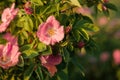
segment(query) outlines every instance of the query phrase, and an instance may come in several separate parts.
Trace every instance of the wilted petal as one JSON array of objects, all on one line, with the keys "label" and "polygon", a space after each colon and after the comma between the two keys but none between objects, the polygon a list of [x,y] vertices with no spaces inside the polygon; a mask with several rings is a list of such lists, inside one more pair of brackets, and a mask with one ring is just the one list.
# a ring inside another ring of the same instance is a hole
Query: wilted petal
[{"label": "wilted petal", "polygon": [[42,64],[46,69],[47,67],[47,69],[50,73],[52,77],[55,73],[56,71],[57,73],[57,69],[55,65],[57,65],[61,63],[62,62],[62,58],[61,55],[57,54],[58,55],[52,55],[40,56],[40,59]]},{"label": "wilted petal", "polygon": [[44,67],[47,68],[48,71],[50,72],[51,76],[55,76],[54,75],[57,71],[56,66],[49,64],[43,64]]}]

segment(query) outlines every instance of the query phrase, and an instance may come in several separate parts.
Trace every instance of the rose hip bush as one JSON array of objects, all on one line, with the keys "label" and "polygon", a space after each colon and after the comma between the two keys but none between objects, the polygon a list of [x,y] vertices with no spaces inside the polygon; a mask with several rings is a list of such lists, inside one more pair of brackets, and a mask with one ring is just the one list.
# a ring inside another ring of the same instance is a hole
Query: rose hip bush
[{"label": "rose hip bush", "polygon": [[[77,57],[83,48],[88,53],[94,52],[95,49],[96,51],[96,44],[94,41],[93,34],[99,30],[99,29],[94,23],[92,20],[92,16],[91,15],[93,10],[89,8],[91,7],[95,7],[96,12],[100,11],[106,13],[104,14],[109,13],[109,9],[116,10],[117,10],[115,6],[108,1],[102,0],[48,0],[18,0],[20,1],[14,0],[8,0],[4,1],[0,1],[1,11],[0,10],[1,15],[0,28],[0,79],[5,80],[9,79],[14,80],[68,80],[70,79],[68,74],[70,74],[68,68],[70,65],[68,64],[74,64],[74,66],[78,67],[80,72],[84,77],[84,72],[82,67],[78,61]],[[6,6],[6,3],[10,3],[8,4]]]}]

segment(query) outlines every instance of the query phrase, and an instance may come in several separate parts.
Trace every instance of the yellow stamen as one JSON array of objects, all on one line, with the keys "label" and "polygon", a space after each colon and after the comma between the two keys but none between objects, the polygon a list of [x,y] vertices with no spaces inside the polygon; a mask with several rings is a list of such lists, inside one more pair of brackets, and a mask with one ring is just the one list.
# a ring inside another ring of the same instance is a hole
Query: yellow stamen
[{"label": "yellow stamen", "polygon": [[49,28],[51,29],[47,29],[49,30],[47,31],[49,36],[53,36],[55,34],[55,30],[53,28]]},{"label": "yellow stamen", "polygon": [[1,61],[6,62],[7,60],[5,56],[2,56],[0,59]]}]

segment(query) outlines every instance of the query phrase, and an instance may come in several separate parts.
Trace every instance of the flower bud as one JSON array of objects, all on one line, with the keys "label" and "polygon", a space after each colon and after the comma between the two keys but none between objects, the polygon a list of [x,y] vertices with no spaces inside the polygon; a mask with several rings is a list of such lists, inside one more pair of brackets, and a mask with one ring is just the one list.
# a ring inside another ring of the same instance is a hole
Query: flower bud
[{"label": "flower bud", "polygon": [[81,48],[85,46],[85,43],[83,41],[78,43],[78,47]]},{"label": "flower bud", "polygon": [[104,3],[108,3],[110,1],[108,0],[103,0]]},{"label": "flower bud", "polygon": [[108,8],[104,5],[102,5],[102,9],[103,11],[107,11]]},{"label": "flower bud", "polygon": [[26,2],[24,6],[24,9],[27,14],[32,14],[33,12],[33,10],[31,6],[31,2]]},{"label": "flower bud", "polygon": [[65,29],[65,32],[66,34],[70,32],[72,28],[71,26],[67,26]]}]

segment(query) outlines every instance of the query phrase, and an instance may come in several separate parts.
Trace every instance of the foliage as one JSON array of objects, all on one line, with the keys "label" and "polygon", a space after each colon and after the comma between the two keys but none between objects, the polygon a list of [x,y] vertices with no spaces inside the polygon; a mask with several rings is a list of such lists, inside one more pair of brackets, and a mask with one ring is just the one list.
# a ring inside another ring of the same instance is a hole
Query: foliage
[{"label": "foliage", "polygon": [[[3,69],[1,66],[0,71],[0,79],[3,80],[9,79],[12,80],[70,80],[70,65],[78,67],[80,72],[81,72],[81,80],[84,76],[85,78],[84,69],[80,64],[78,60],[79,53],[81,53],[83,49],[87,52],[89,53],[93,53],[97,50],[97,46],[94,40],[94,38],[93,34],[94,34],[99,31],[99,29],[95,24],[92,19],[92,15],[85,15],[81,13],[80,14],[76,12],[76,8],[81,8],[85,6],[91,8],[89,7],[94,7],[96,12],[95,11],[96,16],[99,10],[106,14],[109,14],[109,9],[111,9],[117,11],[117,8],[111,3],[106,3],[102,0],[51,0],[29,0],[30,3],[31,1],[30,7],[32,11],[30,13],[32,14],[27,14],[26,10],[24,9],[25,7],[25,3],[29,2],[26,0],[5,0],[1,1],[0,2],[0,14],[2,14],[1,10],[2,11],[13,3],[15,3],[17,8],[19,8],[19,10],[18,14],[15,19],[11,22],[9,26],[6,30],[5,32],[0,33],[0,44],[4,44],[8,43],[1,37],[6,33],[8,32],[14,35],[18,38],[19,52],[20,50],[21,54],[19,58],[19,63],[15,66],[11,67],[8,69]],[[51,16],[52,15],[56,17],[56,18],[60,23],[60,24],[64,26],[64,39],[58,43],[54,45],[47,45],[43,43],[38,39],[36,34],[38,29],[39,25],[46,21],[49,16]],[[54,54],[54,55],[59,53],[62,57],[62,62],[58,65],[57,66],[58,71],[52,78],[50,72],[43,66],[39,58],[40,56],[44,56]],[[78,46],[80,42],[82,42],[86,44],[81,47]],[[70,31],[69,29],[67,33],[66,31],[67,27],[70,27]],[[102,9],[104,5],[108,9]]]}]

